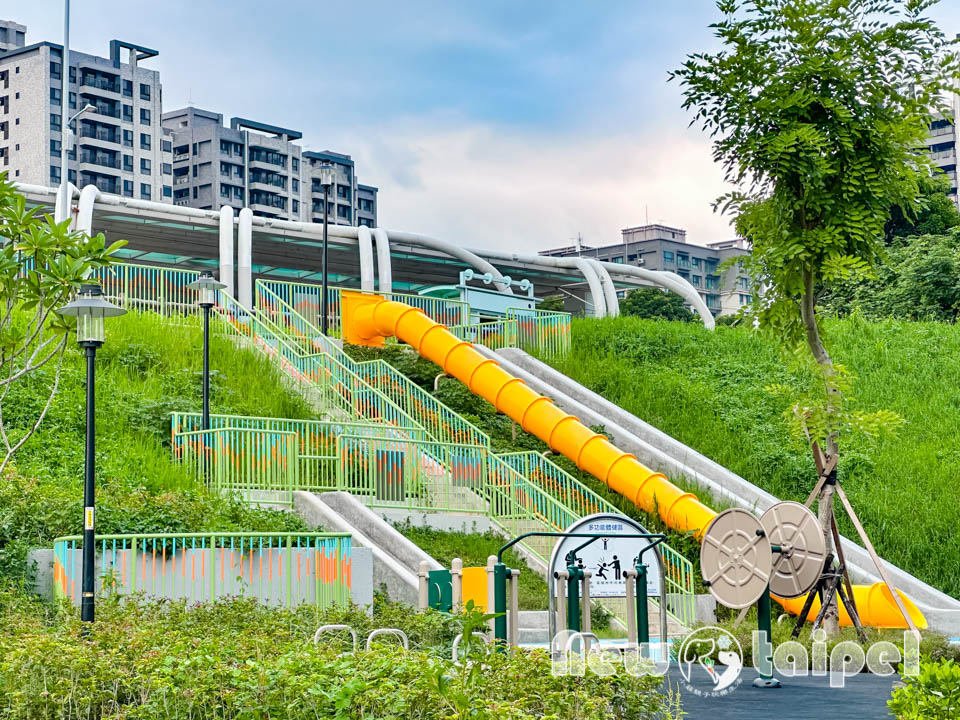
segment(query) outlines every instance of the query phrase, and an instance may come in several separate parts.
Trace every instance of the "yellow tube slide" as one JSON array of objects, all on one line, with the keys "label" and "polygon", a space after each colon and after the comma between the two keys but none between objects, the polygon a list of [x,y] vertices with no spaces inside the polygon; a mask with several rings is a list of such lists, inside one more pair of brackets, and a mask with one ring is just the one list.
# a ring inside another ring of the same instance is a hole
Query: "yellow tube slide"
[{"label": "yellow tube slide", "polygon": [[[868,586],[856,585],[852,587],[856,607],[863,625],[881,628],[907,628],[906,624],[898,608],[888,587],[882,583],[876,583]],[[926,629],[928,625],[922,613],[908,597],[898,590],[899,595],[912,619],[919,629]],[[778,603],[782,605],[787,612],[793,615],[799,615],[803,608],[805,596],[799,598],[789,599],[775,598]],[[853,624],[845,606],[840,601],[840,626],[849,626]],[[814,621],[820,609],[819,599],[815,599],[807,617],[810,622]]]},{"label": "yellow tube slide", "polygon": [[[343,292],[341,313],[345,341],[356,345],[381,346],[385,337],[396,337],[412,346],[422,356],[436,363],[448,374],[460,380],[474,393],[486,399],[496,408],[563,455],[647,512],[657,512],[667,526],[682,532],[693,532],[699,540],[716,513],[704,505],[693,495],[673,485],[663,474],[653,472],[638,461],[634,455],[622,452],[604,437],[592,431],[577,419],[556,407],[551,400],[528,388],[524,382],[506,372],[493,360],[485,358],[468,342],[461,340],[421,311],[408,305],[357,292]],[[861,614],[888,622],[899,619],[899,624],[880,625],[884,627],[906,627],[891,597],[869,592],[870,588],[858,588],[870,602],[886,602],[889,608],[861,610]],[[861,608],[860,597],[857,593],[857,608]],[[793,613],[802,609],[802,602]]]}]

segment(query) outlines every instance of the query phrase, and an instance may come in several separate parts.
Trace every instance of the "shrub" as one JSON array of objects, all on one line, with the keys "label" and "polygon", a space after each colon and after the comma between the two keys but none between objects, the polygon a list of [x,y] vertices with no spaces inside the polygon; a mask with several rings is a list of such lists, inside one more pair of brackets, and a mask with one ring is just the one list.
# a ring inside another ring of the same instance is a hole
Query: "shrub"
[{"label": "shrub", "polygon": [[919,677],[904,677],[905,685],[894,690],[892,697],[888,704],[892,712],[900,720],[952,720],[960,716],[960,666],[950,659],[939,662],[922,662]]}]

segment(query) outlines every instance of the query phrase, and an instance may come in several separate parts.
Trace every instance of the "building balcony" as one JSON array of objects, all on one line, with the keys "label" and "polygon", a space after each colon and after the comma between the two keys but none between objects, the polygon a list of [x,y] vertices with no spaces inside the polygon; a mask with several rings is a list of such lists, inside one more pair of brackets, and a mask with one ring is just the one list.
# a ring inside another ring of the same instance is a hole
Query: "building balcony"
[{"label": "building balcony", "polygon": [[113,194],[120,194],[121,190],[121,184],[119,178],[113,178],[108,176],[98,175],[87,175],[80,173],[80,185],[83,186],[90,184],[94,185],[102,192]]},{"label": "building balcony", "polygon": [[189,183],[190,179],[189,175],[182,176],[173,178],[173,185],[176,186],[184,185]]},{"label": "building balcony", "polygon": [[80,165],[91,165],[99,167],[103,167],[120,170],[120,160],[119,155],[112,155],[104,153],[86,152],[81,152],[80,157]]},{"label": "building balcony", "polygon": [[249,181],[249,188],[252,190],[261,190],[265,192],[274,193],[281,192],[286,193],[285,185],[281,182],[273,181],[268,181],[264,179],[254,180],[252,177]]},{"label": "building balcony", "polygon": [[118,100],[121,94],[121,89],[119,80],[114,82],[109,81],[103,78],[99,78],[88,76],[81,77],[79,88],[92,88],[107,93],[112,96],[115,95]]},{"label": "building balcony", "polygon": [[80,131],[80,137],[85,139],[107,143],[119,144],[121,141],[121,134],[119,130],[103,128],[95,128],[88,125],[82,125]]}]

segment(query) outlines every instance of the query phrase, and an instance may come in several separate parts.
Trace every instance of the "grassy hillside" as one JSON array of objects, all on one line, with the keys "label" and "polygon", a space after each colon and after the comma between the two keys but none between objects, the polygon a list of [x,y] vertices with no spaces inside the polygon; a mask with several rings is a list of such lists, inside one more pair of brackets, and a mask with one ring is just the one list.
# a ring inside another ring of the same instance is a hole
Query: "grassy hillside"
[{"label": "grassy hillside", "polygon": [[[197,322],[176,326],[152,314],[130,314],[109,322],[106,342],[97,355],[97,477],[98,531],[104,533],[137,532],[188,532],[206,530],[291,530],[303,527],[298,518],[285,513],[253,510],[238,502],[213,496],[172,460],[170,450],[170,411],[199,411],[202,332]],[[0,484],[0,576],[17,577],[22,573],[26,548],[47,545],[54,537],[80,532],[82,517],[82,486],[85,427],[85,361],[80,349],[71,340],[64,365],[60,391],[39,430],[15,456],[12,468]],[[312,416],[308,407],[280,384],[279,374],[269,362],[252,350],[239,350],[226,338],[213,337],[211,345],[212,384],[211,407],[213,412],[304,418]],[[43,389],[49,378],[38,374],[15,388],[3,402],[3,418],[15,431],[33,421],[47,396]]]},{"label": "grassy hillside", "polygon": [[[776,342],[749,329],[720,327],[712,334],[698,325],[624,318],[574,320],[573,350],[567,358],[554,362],[554,367],[782,499],[805,500],[816,478],[809,452],[791,439],[782,416],[783,402],[763,389],[774,382],[805,388],[811,379],[790,369]],[[835,359],[859,377],[855,390],[859,406],[866,410],[885,408],[901,414],[907,422],[893,438],[841,448],[840,479],[880,554],[949,594],[960,597],[960,566],[950,544],[960,522],[960,328],[953,325],[891,321],[872,323],[852,318],[826,323],[827,341]],[[841,512],[841,531],[851,537],[856,534]]]}]

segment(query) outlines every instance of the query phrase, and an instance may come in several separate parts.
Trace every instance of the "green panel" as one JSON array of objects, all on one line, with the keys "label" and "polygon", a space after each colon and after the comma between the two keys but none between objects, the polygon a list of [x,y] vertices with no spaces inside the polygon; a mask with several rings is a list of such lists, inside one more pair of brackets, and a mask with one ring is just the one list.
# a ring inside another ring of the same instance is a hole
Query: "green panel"
[{"label": "green panel", "polygon": [[428,576],[428,607],[444,612],[452,612],[452,580],[451,571],[444,569],[439,570],[429,571]]}]

